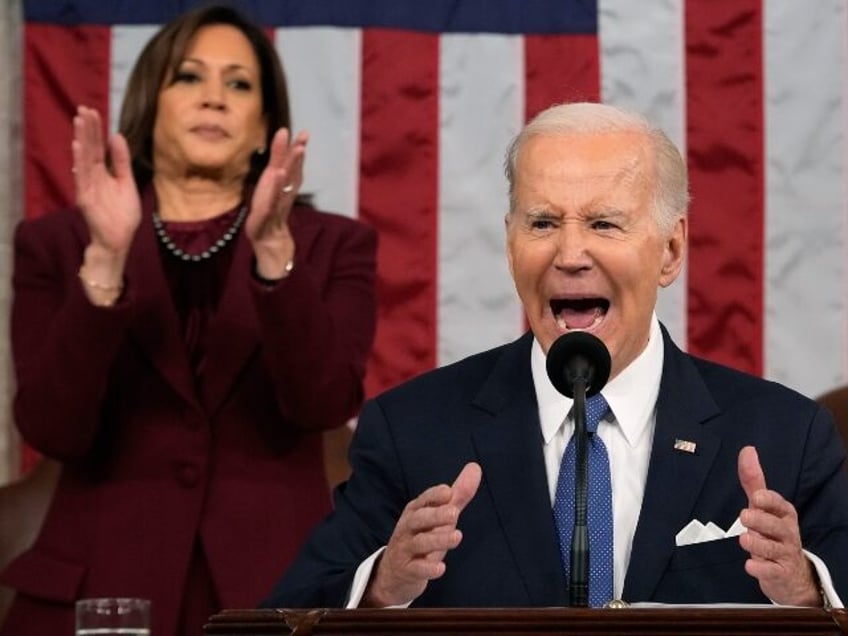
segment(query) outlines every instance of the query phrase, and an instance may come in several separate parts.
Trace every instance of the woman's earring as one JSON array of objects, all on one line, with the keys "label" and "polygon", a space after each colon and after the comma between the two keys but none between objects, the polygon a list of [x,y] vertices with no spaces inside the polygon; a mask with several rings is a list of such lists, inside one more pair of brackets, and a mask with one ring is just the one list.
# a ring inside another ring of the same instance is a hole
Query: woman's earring
[{"label": "woman's earring", "polygon": [[259,155],[264,155],[266,150],[265,146],[262,146],[256,150],[256,153]]}]

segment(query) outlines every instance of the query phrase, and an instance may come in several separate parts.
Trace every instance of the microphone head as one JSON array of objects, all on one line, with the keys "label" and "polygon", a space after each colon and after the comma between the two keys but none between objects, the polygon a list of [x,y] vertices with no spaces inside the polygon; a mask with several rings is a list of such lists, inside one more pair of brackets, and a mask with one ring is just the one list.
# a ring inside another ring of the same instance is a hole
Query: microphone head
[{"label": "microphone head", "polygon": [[582,331],[575,331],[564,334],[555,340],[548,352],[546,363],[546,369],[551,382],[558,391],[569,398],[573,398],[575,381],[581,377],[585,381],[587,398],[599,393],[608,380],[611,368],[611,359],[608,349],[600,339],[590,333]]}]

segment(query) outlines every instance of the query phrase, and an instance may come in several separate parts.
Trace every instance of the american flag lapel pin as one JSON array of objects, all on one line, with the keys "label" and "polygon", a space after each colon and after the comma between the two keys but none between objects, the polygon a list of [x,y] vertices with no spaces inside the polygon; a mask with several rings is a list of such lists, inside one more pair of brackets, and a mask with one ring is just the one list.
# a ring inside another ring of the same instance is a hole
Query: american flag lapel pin
[{"label": "american flag lapel pin", "polygon": [[691,441],[686,440],[676,439],[674,443],[674,449],[680,451],[694,454],[696,451],[696,443]]}]

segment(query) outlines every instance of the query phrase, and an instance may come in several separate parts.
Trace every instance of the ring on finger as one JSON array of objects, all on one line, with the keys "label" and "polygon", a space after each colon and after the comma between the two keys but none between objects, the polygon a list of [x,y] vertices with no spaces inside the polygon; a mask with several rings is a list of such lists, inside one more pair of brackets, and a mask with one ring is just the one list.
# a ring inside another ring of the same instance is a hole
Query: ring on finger
[{"label": "ring on finger", "polygon": [[289,194],[294,191],[294,184],[290,183],[289,183],[282,188],[281,192],[284,194]]}]

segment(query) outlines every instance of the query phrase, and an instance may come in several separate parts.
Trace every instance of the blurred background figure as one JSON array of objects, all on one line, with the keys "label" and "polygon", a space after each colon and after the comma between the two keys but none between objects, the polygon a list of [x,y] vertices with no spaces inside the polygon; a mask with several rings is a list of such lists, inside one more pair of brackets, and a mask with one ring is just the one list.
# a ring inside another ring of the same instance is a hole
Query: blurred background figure
[{"label": "blurred background figure", "polygon": [[71,633],[74,601],[82,597],[131,596],[152,599],[155,635],[198,634],[208,616],[223,607],[254,607],[291,559],[310,528],[331,508],[322,459],[322,431],[339,426],[356,414],[362,400],[365,365],[375,333],[376,232],[355,220],[314,210],[300,193],[307,134],[291,135],[287,90],[279,59],[263,31],[231,8],[207,7],[183,15],[164,26],[145,47],[130,77],[117,134],[106,140],[100,112],[82,105],[73,119],[72,167],[77,207],[21,223],[16,234],[12,334],[17,385],[15,419],[24,440],[44,455],[62,462],[61,476],[38,538],[2,572],[2,582],[17,592],[3,632],[18,635]]}]

